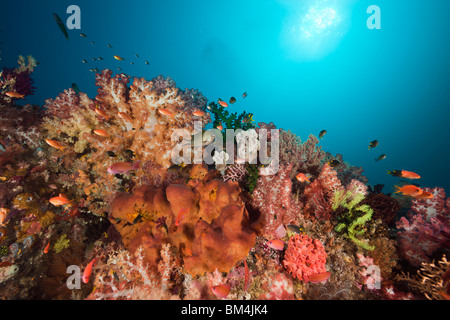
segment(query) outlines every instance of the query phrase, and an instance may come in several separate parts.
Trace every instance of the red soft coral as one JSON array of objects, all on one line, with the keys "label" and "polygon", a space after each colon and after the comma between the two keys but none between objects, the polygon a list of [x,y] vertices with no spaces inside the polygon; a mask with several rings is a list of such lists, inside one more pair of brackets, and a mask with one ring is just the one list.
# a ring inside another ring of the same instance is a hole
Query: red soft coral
[{"label": "red soft coral", "polygon": [[325,267],[327,254],[322,244],[319,240],[310,238],[307,234],[297,234],[289,239],[288,246],[283,264],[286,269],[293,277],[306,281],[311,276],[320,273],[327,272]]}]

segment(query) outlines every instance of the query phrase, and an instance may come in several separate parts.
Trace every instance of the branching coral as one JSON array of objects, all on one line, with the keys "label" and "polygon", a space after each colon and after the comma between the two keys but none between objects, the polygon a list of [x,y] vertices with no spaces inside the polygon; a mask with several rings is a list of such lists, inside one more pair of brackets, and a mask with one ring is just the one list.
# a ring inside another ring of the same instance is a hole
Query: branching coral
[{"label": "branching coral", "polygon": [[430,263],[422,263],[422,266],[415,277],[410,277],[409,273],[401,273],[394,278],[399,281],[405,281],[410,287],[423,293],[428,300],[450,300],[450,262],[448,262],[445,255],[435,265],[434,261]]}]

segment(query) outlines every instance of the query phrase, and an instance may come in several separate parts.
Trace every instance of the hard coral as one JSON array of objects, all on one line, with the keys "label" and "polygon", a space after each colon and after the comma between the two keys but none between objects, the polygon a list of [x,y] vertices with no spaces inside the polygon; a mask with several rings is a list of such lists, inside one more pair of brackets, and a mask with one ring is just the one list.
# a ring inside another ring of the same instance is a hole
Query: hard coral
[{"label": "hard coral", "polygon": [[326,262],[327,254],[322,244],[319,240],[310,238],[307,234],[297,234],[289,239],[288,246],[283,264],[286,269],[292,276],[301,280],[307,280],[308,277],[316,274],[326,272],[325,266]]},{"label": "hard coral", "polygon": [[[236,262],[246,257],[256,238],[255,221],[251,221],[240,195],[241,190],[236,182],[224,182],[209,175],[206,169],[200,165],[195,165],[191,172],[192,179],[187,183],[172,184],[165,188],[154,188],[150,186],[141,186],[136,189],[133,194],[119,194],[113,201],[110,220],[121,234],[125,246],[133,253],[142,244],[145,257],[148,262],[155,265],[159,259],[160,246],[164,243],[171,243],[176,246],[184,258],[185,268],[193,276],[217,269],[223,272],[229,272]],[[162,217],[165,221],[163,228],[159,222]]]}]

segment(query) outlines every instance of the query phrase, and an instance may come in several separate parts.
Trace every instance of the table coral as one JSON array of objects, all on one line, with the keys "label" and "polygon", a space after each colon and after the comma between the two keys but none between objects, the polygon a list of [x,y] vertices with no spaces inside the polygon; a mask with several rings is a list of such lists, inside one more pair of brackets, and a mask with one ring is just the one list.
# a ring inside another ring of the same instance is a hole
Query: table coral
[{"label": "table coral", "polygon": [[319,240],[310,238],[307,234],[297,234],[289,239],[288,246],[283,264],[286,269],[293,277],[304,281],[308,279],[308,277],[316,274],[326,272],[325,266],[326,262],[327,254],[322,244]]}]

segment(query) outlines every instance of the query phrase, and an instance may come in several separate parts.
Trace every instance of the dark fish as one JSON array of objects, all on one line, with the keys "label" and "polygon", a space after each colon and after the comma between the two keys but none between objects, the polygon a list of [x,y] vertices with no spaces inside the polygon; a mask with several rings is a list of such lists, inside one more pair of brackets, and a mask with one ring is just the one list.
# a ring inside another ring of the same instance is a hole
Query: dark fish
[{"label": "dark fish", "polygon": [[103,58],[102,57],[98,57],[97,60],[103,60]]},{"label": "dark fish", "polygon": [[63,33],[67,41],[69,38],[69,36],[66,28],[63,22],[59,16],[55,13],[53,13],[54,18],[60,29]]},{"label": "dark fish", "polygon": [[92,72],[98,72],[98,68],[94,68],[89,70]]},{"label": "dark fish", "polygon": [[131,150],[127,149],[128,150],[124,150],[123,153],[125,156],[126,157],[131,159],[135,157],[135,153]]},{"label": "dark fish", "polygon": [[134,57],[139,58],[139,55],[137,54],[134,55],[136,56]]},{"label": "dark fish", "polygon": [[134,62],[130,62],[131,65],[134,65]]},{"label": "dark fish", "polygon": [[91,44],[94,45],[96,43],[93,41],[91,41]]},{"label": "dark fish", "polygon": [[247,92],[244,92],[242,96],[244,98],[246,98],[248,96]]},{"label": "dark fish", "polygon": [[306,232],[305,231],[304,228],[300,227],[296,225],[291,225],[291,224],[287,226],[287,228],[288,230],[297,234],[301,234]]},{"label": "dark fish", "polygon": [[80,33],[80,36],[84,38],[88,36],[87,35],[83,33]]},{"label": "dark fish", "polygon": [[117,69],[118,70],[120,70],[118,71],[122,70],[119,66]]},{"label": "dark fish", "polygon": [[145,63],[148,65],[150,64],[146,59]]},{"label": "dark fish", "polygon": [[373,148],[377,147],[379,142],[377,140],[373,140],[375,141],[370,142],[368,150],[369,148],[369,151],[372,147]]},{"label": "dark fish", "polygon": [[340,165],[341,163],[337,160],[335,159],[328,162],[328,164],[333,168],[334,168]]},{"label": "dark fish", "polygon": [[111,48],[113,47],[109,44],[107,44],[108,49],[109,48]]},{"label": "dark fish", "polygon": [[247,124],[252,122],[254,121],[253,118],[253,114],[251,113],[247,114],[249,115],[244,116],[244,117],[242,121],[243,123],[247,123]]},{"label": "dark fish", "polygon": [[76,83],[72,83],[72,88],[75,92],[77,95],[80,91],[80,90]]},{"label": "dark fish", "polygon": [[231,103],[229,104],[234,104],[236,101],[235,97],[231,97],[229,101]]},{"label": "dark fish", "polygon": [[93,62],[94,61],[98,60],[96,58],[92,58]]},{"label": "dark fish", "polygon": [[378,161],[376,162],[386,159],[387,155],[385,154],[381,154],[381,155],[374,160],[376,161]]},{"label": "dark fish", "polygon": [[322,139],[323,139],[324,135],[327,134],[327,130],[322,130],[319,134],[319,138]]},{"label": "dark fish", "polygon": [[82,63],[88,63],[88,61],[86,60],[82,60]]}]

